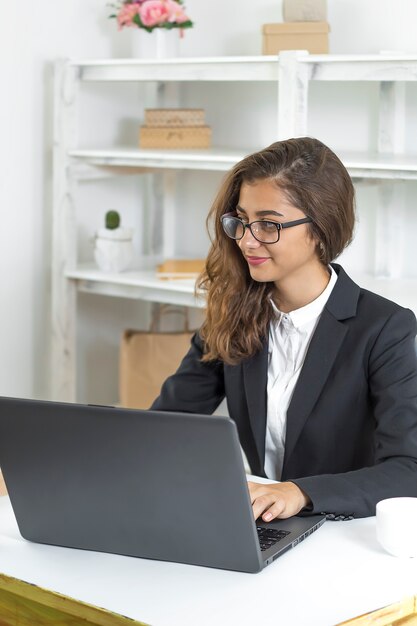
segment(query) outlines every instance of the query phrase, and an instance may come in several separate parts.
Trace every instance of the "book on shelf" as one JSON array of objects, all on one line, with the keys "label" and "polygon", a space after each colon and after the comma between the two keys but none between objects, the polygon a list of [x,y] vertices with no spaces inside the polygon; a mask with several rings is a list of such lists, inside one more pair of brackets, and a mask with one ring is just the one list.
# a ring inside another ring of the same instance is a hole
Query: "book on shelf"
[{"label": "book on shelf", "polygon": [[205,263],[205,259],[169,259],[158,265],[156,273],[158,278],[163,279],[196,279],[204,268]]}]

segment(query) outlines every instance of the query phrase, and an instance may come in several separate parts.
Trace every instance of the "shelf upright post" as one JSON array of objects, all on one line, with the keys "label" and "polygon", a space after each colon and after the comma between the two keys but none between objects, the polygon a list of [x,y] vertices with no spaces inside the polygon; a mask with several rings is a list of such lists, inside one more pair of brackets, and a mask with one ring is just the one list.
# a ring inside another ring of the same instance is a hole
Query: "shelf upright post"
[{"label": "shelf upright post", "polygon": [[[177,182],[177,173],[173,170],[167,170],[163,172],[154,172],[153,177],[152,189],[153,195],[153,222],[152,253],[157,257],[159,254],[164,260],[175,257],[175,234],[176,212]],[[178,108],[179,104],[179,88],[178,83],[172,81],[168,82],[163,81],[157,84],[156,92],[152,106],[159,108]]]},{"label": "shelf upright post", "polygon": [[[378,208],[376,226],[375,270],[376,276],[391,278],[398,278],[402,276],[404,269],[404,249],[406,216],[405,215],[405,186],[404,181],[399,180],[381,181],[378,187]],[[404,153],[405,149],[405,83],[397,81],[381,81],[379,91],[379,101],[378,151],[382,154],[389,154],[393,155]]]},{"label": "shelf upright post", "polygon": [[[169,259],[175,257],[175,229],[177,218],[176,210],[177,198],[177,182],[178,174],[172,170],[170,171],[166,170],[163,174],[164,199],[163,204],[163,246],[162,251],[164,259]],[[179,84],[176,82],[167,82],[163,84],[163,88],[160,93],[160,102],[162,107],[179,107],[180,93]]]},{"label": "shelf upright post", "polygon": [[67,60],[58,60],[55,65],[54,96],[54,133],[53,178],[52,271],[52,395],[54,399],[64,401],[76,401],[76,282],[66,278],[66,270],[76,268],[76,226],[74,200],[74,189],[75,183],[68,152],[77,146],[77,110],[79,82],[78,69]]},{"label": "shelf upright post", "polygon": [[278,92],[278,139],[283,140],[294,137],[306,136],[307,131],[308,91],[311,70],[308,64],[301,62],[309,53],[306,51],[284,51],[279,53]]}]

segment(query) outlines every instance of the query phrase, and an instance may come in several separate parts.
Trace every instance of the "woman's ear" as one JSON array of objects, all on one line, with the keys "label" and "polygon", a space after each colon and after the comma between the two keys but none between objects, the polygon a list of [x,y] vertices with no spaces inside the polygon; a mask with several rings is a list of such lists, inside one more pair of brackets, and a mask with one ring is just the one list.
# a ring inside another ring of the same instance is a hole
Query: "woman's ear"
[{"label": "woman's ear", "polygon": [[325,246],[322,241],[317,241],[317,245],[316,248],[318,256],[320,261],[325,262],[326,256],[326,250]]}]

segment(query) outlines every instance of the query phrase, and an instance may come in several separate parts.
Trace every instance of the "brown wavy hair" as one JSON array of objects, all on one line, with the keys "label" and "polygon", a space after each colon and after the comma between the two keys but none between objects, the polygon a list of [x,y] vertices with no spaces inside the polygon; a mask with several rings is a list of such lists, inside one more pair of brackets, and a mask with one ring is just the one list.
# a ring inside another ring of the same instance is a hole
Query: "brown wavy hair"
[{"label": "brown wavy hair", "polygon": [[270,300],[275,288],[274,282],[257,282],[251,278],[247,263],[235,241],[226,236],[222,228],[220,218],[223,214],[236,209],[242,184],[266,179],[274,182],[285,194],[290,203],[304,212],[312,221],[308,226],[312,237],[317,241],[317,255],[321,262],[326,265],[336,258],[352,240],[355,218],[355,201],[353,184],[346,169],[338,157],[326,146],[315,138],[304,137],[277,142],[262,150],[246,157],[234,166],[224,179],[208,215],[207,223],[211,244],[205,267],[197,282],[197,291],[206,292],[207,298],[206,318],[199,332],[205,344],[204,361],[219,359],[229,364],[235,364],[259,351],[268,334],[268,329],[273,313]]}]

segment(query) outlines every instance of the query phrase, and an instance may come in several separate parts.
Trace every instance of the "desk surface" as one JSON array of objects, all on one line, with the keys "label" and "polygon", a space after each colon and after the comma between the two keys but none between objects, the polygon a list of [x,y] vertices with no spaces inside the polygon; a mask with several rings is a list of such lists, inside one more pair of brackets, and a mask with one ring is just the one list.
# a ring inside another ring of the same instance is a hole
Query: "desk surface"
[{"label": "desk surface", "polygon": [[397,559],[385,553],[375,540],[375,518],[345,522],[328,522],[304,542],[278,559],[259,574],[248,574],[42,545],[26,541],[20,536],[8,496],[0,500],[0,573],[7,575],[154,626],[203,626],[214,623],[232,626],[251,626],[255,623],[280,623],[289,626],[330,626],[417,593],[417,559]]}]

